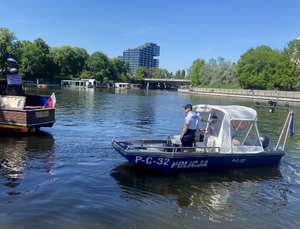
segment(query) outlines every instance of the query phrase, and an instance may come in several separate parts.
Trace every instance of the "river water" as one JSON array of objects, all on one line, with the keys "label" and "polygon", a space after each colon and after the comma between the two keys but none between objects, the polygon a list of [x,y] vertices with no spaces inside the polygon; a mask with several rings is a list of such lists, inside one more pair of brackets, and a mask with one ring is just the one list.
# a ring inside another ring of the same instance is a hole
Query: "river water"
[{"label": "river water", "polygon": [[[56,124],[51,128],[43,128],[41,134],[29,136],[0,136],[0,228],[10,229],[37,228],[73,228],[143,228],[231,228],[300,228],[300,173],[299,134],[288,140],[287,152],[278,166],[246,169],[234,169],[211,171],[167,173],[133,166],[112,149],[111,140],[117,136],[131,136],[147,134],[166,133],[180,134],[183,126],[184,113],[182,107],[186,103],[240,104],[250,106],[256,102],[237,98],[213,97],[185,94],[169,91],[161,91],[61,88],[44,89],[27,88],[26,94],[35,94],[50,95],[55,92],[57,101],[56,106]],[[268,133],[278,132],[280,124],[276,113],[270,118],[263,114],[264,121],[261,128]],[[293,106],[297,121],[300,113],[300,107]],[[300,123],[296,122],[296,132],[300,128]]]}]

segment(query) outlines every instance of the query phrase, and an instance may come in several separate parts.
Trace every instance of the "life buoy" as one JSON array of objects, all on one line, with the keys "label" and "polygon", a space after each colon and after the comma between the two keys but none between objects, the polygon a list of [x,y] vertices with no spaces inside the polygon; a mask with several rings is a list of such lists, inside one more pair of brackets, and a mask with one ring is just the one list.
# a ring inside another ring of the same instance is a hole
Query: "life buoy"
[{"label": "life buoy", "polygon": [[239,122],[236,120],[232,120],[233,126],[237,129],[242,130],[246,128],[248,126],[249,122],[247,121],[243,121]]}]

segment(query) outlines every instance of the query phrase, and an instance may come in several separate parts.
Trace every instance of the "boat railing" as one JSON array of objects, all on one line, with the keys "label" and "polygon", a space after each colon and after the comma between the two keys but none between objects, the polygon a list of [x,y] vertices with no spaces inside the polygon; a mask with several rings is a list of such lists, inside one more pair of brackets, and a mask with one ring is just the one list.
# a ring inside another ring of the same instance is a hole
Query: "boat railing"
[{"label": "boat railing", "polygon": [[188,152],[197,153],[220,153],[220,147],[216,147],[212,146],[208,147],[207,146],[201,147],[192,147],[172,146],[166,147],[159,147],[163,150],[167,152],[175,152],[173,153],[180,152],[184,152],[184,150],[188,150]]},{"label": "boat railing", "polygon": [[274,150],[284,150],[286,143],[288,136],[289,138],[289,132],[291,137],[292,136],[294,131],[294,110],[288,107],[276,107],[276,103],[274,103],[271,107],[269,106],[257,105],[253,105],[252,108],[256,110],[261,109],[268,109],[270,114],[275,112],[275,110],[285,110],[287,111],[287,115],[285,121],[285,122],[279,136],[275,147]]},{"label": "boat railing", "polygon": [[142,151],[145,150],[146,150],[153,153],[154,152],[164,152],[181,153],[185,151],[186,150],[188,150],[188,152],[199,153],[219,153],[220,151],[220,147],[191,147],[173,146],[150,146],[132,145],[128,145],[125,149],[125,151],[138,150]]},{"label": "boat railing", "polygon": [[220,151],[220,147],[210,146],[212,147],[202,146],[182,147],[181,144],[176,144],[172,143],[171,145],[167,145],[165,141],[166,140],[134,140],[128,141],[124,140],[120,141],[116,141],[114,137],[113,142],[116,142],[119,146],[123,148],[123,150],[128,152],[131,151],[158,153],[166,152],[167,153],[181,153],[185,151],[186,149],[188,152],[199,153],[219,153]]}]

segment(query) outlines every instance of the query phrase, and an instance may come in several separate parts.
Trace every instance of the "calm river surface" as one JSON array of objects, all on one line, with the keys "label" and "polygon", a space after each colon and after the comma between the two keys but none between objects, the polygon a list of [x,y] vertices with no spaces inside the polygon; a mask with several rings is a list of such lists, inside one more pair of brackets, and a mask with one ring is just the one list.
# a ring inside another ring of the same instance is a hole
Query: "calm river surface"
[{"label": "calm river surface", "polygon": [[[58,88],[45,89],[29,88],[25,93],[49,95],[54,91],[57,99],[56,110],[56,124],[51,128],[44,128],[42,134],[35,136],[0,136],[0,228],[6,229],[41,228],[46,229],[75,228],[127,228],[131,229],[178,228],[300,228],[300,137],[299,106],[294,106],[296,121],[296,135],[288,141],[287,153],[278,166],[259,168],[193,172],[167,173],[144,169],[132,165],[114,151],[110,144],[113,137],[160,133],[170,133],[179,134],[183,126],[184,113],[182,107],[186,103],[196,104],[201,103],[251,105],[256,101],[242,100],[230,98],[183,94],[175,92],[159,91]],[[265,133],[278,132],[280,124],[275,113],[270,119],[263,115],[266,120],[261,125]]]}]

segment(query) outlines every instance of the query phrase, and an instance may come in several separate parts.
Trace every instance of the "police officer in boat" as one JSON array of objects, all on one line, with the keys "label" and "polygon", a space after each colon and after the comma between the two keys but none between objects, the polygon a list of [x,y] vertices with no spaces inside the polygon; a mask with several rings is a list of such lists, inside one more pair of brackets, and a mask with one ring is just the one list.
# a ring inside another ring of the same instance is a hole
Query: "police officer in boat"
[{"label": "police officer in boat", "polygon": [[[192,106],[191,104],[187,104],[184,106],[183,107],[187,116],[185,117],[184,126],[181,133],[180,138],[180,139],[182,143],[182,147],[192,147],[195,140],[195,133],[197,124],[197,120],[204,122],[210,122],[210,120],[207,120],[202,117],[194,112],[192,110]],[[188,152],[192,151],[188,148],[184,149],[184,152]]]}]

